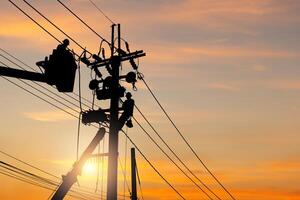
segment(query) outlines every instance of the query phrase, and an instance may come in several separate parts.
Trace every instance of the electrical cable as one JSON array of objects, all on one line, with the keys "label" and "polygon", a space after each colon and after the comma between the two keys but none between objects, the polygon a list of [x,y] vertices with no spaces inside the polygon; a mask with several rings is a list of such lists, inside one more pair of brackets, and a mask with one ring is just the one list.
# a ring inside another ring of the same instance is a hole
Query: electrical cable
[{"label": "electrical cable", "polygon": [[[78,46],[83,50],[84,50],[86,49],[75,40],[65,32],[61,29],[48,18],[38,10],[26,0],[23,0],[23,2],[24,2],[36,12],[41,16],[53,26],[67,37],[70,39]],[[87,51],[89,53],[92,55],[93,54]]]},{"label": "electrical cable", "polygon": [[141,151],[138,147],[133,141],[126,133],[125,131],[121,130],[122,133],[125,134],[125,135],[132,144],[142,156],[150,166],[164,181],[169,187],[183,199],[185,200],[186,198],[171,184],[157,169],[152,163]]},{"label": "electrical cable", "polygon": [[[142,156],[156,173],[170,186],[172,190],[173,190],[183,199],[185,199],[179,191],[164,177],[150,161],[141,151],[129,136],[123,131],[122,131],[126,136],[129,140],[135,147],[140,153]],[[5,77],[1,76],[4,79],[16,86],[25,91],[47,103],[67,113],[68,114],[72,115],[73,117],[77,118],[77,116],[71,114],[66,111],[58,106],[46,100],[30,91],[22,86],[21,86],[17,84]]]},{"label": "electrical cable", "polygon": [[202,185],[218,199],[221,200],[221,198],[214,192],[193,172],[182,160],[175,152],[166,142],[154,127],[150,122],[139,108],[139,107],[135,105],[135,107],[137,110],[141,115],[154,132],[160,139],[169,150],[176,158],[184,167],[187,170],[191,173],[193,177],[197,179]]},{"label": "electrical cable", "polygon": [[[18,158],[1,150],[0,149],[0,153],[4,155],[21,163],[34,169],[50,176],[57,179],[57,180],[61,180],[61,178],[40,168],[35,166],[33,166],[33,165]],[[79,192],[85,193],[91,195],[95,195],[95,194],[89,191],[81,189],[83,188],[81,187],[82,188],[77,188],[81,191]],[[84,188],[91,189],[91,188],[84,187]],[[118,196],[124,196],[120,194],[119,194]],[[59,182],[55,182],[57,186],[57,184]],[[50,180],[53,182],[55,181]],[[125,196],[128,197],[130,196]],[[101,196],[103,196],[102,194]]]},{"label": "electrical cable", "polygon": [[110,20],[112,19],[108,17],[101,8],[97,6],[95,2],[91,0],[89,0],[90,3],[101,13],[102,13],[103,16],[107,19],[113,24],[116,24],[112,21],[114,20]]},{"label": "electrical cable", "polygon": [[[28,17],[32,19],[31,17],[26,14]],[[61,3],[59,0],[58,1]],[[11,0],[10,2],[12,3]],[[14,2],[13,4],[15,5]],[[19,8],[18,6],[17,8]],[[21,11],[22,11],[22,10],[21,9]],[[24,14],[24,11],[23,12]],[[105,40],[104,39],[104,41],[105,41]]]},{"label": "electrical cable", "polygon": [[12,1],[11,0],[7,0],[12,4],[20,11],[30,19],[37,25],[46,32],[53,38],[54,38],[57,42],[62,43],[62,42],[47,30],[42,26],[35,20],[30,16],[23,10],[17,5]]},{"label": "electrical cable", "polygon": [[174,122],[164,108],[159,101],[156,96],[151,89],[142,76],[141,79],[144,83],[147,88],[152,96],[155,100],[168,119],[181,137],[185,143],[189,148],[195,156],[197,159],[202,165],[206,170],[213,178],[224,190],[233,200],[237,200],[234,197],[226,188],[219,180],[211,171],[198,155],[194,149],[189,143],[185,137],[183,135]]},{"label": "electrical cable", "polygon": [[150,139],[160,150],[176,167],[180,170],[183,174],[184,175],[199,189],[211,200],[213,200],[209,194],[198,184],[181,168],[162,148],[154,139],[145,129],[136,119],[135,117],[132,117],[134,120],[143,131]]},{"label": "electrical cable", "polygon": [[56,0],[66,9],[74,16],[82,23],[87,27],[95,34],[100,38],[111,46],[111,44],[103,37],[99,34],[85,22],[75,13],[67,6],[59,0]]},{"label": "electrical cable", "polygon": [[[1,48],[0,49],[0,50],[9,56],[17,61],[23,65],[27,67],[35,72],[37,72],[37,70],[27,64],[23,61],[18,58],[7,51]],[[49,92],[54,95],[66,101],[74,106],[76,106],[78,105],[74,103],[65,98],[64,98],[60,95],[56,94],[58,93],[53,92],[47,88],[41,85],[39,86],[41,87]],[[66,93],[64,93],[62,94],[68,97],[77,102],[78,102],[78,99]],[[10,62],[16,65],[22,69],[27,70],[15,62],[13,62],[9,59],[6,57],[7,60],[10,60]],[[83,97],[80,97],[84,100],[89,103],[92,103],[89,100]],[[74,92],[71,93],[78,97],[80,96]],[[82,103],[85,106],[89,108],[89,105]],[[55,88],[54,86],[51,87]],[[2,57],[4,57],[3,55]]]},{"label": "electrical cable", "polygon": [[[145,129],[137,119],[133,116],[133,119],[138,125],[142,130],[159,149],[177,168],[182,172],[184,176],[185,176],[200,190],[211,200],[213,200],[213,198],[197,183],[178,165],[169,155],[155,140],[149,133],[149,132],[145,130]],[[121,100],[120,102],[122,102]]]},{"label": "electrical cable", "polygon": [[130,187],[126,179],[124,168],[121,161],[120,157],[118,157],[120,168],[121,166],[121,169],[125,183],[126,183],[129,194],[131,194]]},{"label": "electrical cable", "polygon": [[[78,112],[78,111],[66,104],[58,100],[50,95],[35,87],[30,84],[19,78],[18,78],[21,82],[30,87],[38,91],[51,99],[63,105],[74,112]],[[1,61],[0,62],[1,64],[8,68],[10,68],[9,66]],[[33,82],[34,84],[43,88],[44,87],[34,81]],[[5,58],[1,53],[0,56]]]},{"label": "electrical cable", "polygon": [[144,200],[142,188],[140,177],[137,165],[136,163],[136,167],[135,165],[136,169],[138,180],[140,192],[142,198],[140,199]]},{"label": "electrical cable", "polygon": [[[124,172],[125,173],[124,175],[123,188],[123,192],[125,198],[125,188],[127,187],[125,187],[127,175],[127,150],[128,152],[127,146],[128,140],[126,136],[125,139],[125,149],[124,162],[124,166],[125,164],[124,169],[125,167]],[[126,127],[126,132],[128,135],[128,127]]]},{"label": "electrical cable", "polygon": [[[46,185],[57,186],[58,183],[56,182],[42,177],[34,174],[25,170],[23,170],[14,166],[9,164],[2,161],[0,161],[0,167],[6,169],[3,171],[7,172],[7,170],[11,171],[16,174],[18,174],[24,177],[28,177],[26,178],[28,179],[24,178],[24,179],[29,180],[32,182],[30,183],[37,183],[41,185]],[[76,193],[81,196],[84,197],[85,197],[84,195],[79,193],[79,192],[72,190],[69,191],[72,193]]]}]

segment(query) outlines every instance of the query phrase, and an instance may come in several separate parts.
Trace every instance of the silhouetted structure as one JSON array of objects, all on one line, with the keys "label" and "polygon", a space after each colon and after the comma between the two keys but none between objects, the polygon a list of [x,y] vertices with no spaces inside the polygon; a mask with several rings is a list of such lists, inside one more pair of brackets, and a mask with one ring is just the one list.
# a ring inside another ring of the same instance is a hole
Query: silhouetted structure
[{"label": "silhouetted structure", "polygon": [[[124,102],[122,106],[121,110],[123,110],[123,114],[122,112],[120,119],[119,117],[119,131],[124,126],[125,122],[131,120],[129,119],[133,116],[134,104],[135,104],[133,98],[132,100],[132,96],[130,92],[126,93],[126,98],[127,98]],[[130,127],[130,122],[128,124]],[[131,124],[132,126],[132,123]]]},{"label": "silhouetted structure", "polygon": [[57,49],[54,49],[52,55],[49,56],[49,60],[46,56],[44,61],[40,61],[35,64],[40,67],[44,68],[44,73],[31,72],[23,70],[16,69],[0,66],[0,75],[5,76],[35,81],[41,82],[45,82],[50,85],[55,85],[59,92],[72,92],[74,87],[75,75],[77,67],[74,56],[67,48],[69,42],[66,38],[62,44],[58,45]]}]

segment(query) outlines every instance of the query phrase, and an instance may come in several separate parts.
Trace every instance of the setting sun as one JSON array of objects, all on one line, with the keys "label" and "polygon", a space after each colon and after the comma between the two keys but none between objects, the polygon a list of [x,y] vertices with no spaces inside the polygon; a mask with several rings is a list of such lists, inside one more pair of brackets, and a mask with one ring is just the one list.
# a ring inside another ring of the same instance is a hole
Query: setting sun
[{"label": "setting sun", "polygon": [[95,163],[90,162],[86,162],[84,166],[82,171],[82,175],[95,175],[97,171],[97,164]]}]

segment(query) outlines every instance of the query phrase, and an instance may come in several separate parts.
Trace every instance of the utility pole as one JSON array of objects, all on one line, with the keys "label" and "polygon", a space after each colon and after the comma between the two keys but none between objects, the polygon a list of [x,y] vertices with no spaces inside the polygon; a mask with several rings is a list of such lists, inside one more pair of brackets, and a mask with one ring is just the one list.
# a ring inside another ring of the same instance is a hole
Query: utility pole
[{"label": "utility pole", "polygon": [[131,148],[131,179],[132,189],[131,200],[137,200],[137,195],[136,178],[136,164],[135,149],[133,148]]},{"label": "utility pole", "polygon": [[[108,167],[107,190],[107,200],[117,200],[117,192],[118,158],[118,140],[119,124],[118,119],[119,107],[119,103],[120,99],[118,90],[119,86],[119,77],[120,59],[120,55],[114,56],[114,35],[115,25],[116,24],[112,25],[111,52],[111,68],[112,72],[111,77],[112,75],[111,88],[110,113],[109,141],[109,148]],[[118,49],[120,49],[120,24],[118,24]]]},{"label": "utility pole", "polygon": [[[85,57],[85,50],[80,60],[93,70],[98,77],[90,81],[89,88],[95,92],[98,100],[106,100],[110,99],[110,108],[106,109],[90,110],[82,112],[82,123],[86,125],[92,123],[105,124],[109,123],[109,143],[108,152],[96,156],[108,156],[107,194],[107,200],[117,200],[118,164],[118,134],[127,120],[127,126],[132,127],[129,122],[133,112],[134,102],[131,98],[131,94],[127,93],[126,97],[129,102],[129,110],[132,109],[129,113],[125,111],[125,107],[119,108],[120,97],[124,97],[126,89],[120,85],[120,79],[124,79],[128,83],[132,84],[134,89],[137,81],[138,71],[138,66],[133,59],[142,57],[146,55],[142,50],[131,52],[129,48],[129,44],[124,40],[127,52],[121,49],[121,31],[120,24],[112,24],[112,28],[110,48],[112,57],[105,59],[104,49],[102,59],[99,55],[93,54],[90,59]],[[77,66],[74,55],[67,47],[70,42],[66,39],[54,50],[52,54],[44,60],[36,63],[39,67],[43,68],[43,73],[31,72],[0,66],[0,75],[10,77],[34,81],[43,82],[56,87],[59,92],[72,92],[73,90]],[[104,136],[105,132],[105,128],[100,128],[95,137],[84,152],[78,161],[74,165],[71,171],[67,175],[63,176],[63,181],[53,196],[51,200],[62,200],[76,181],[86,160],[93,156],[92,153],[97,145]],[[134,71],[128,73],[120,76],[120,67],[122,61],[129,61]],[[99,68],[105,67],[110,75],[103,79]],[[115,46],[115,28],[117,25],[117,49]],[[119,111],[123,109],[121,124],[119,121]],[[98,86],[102,83],[102,87]]]}]

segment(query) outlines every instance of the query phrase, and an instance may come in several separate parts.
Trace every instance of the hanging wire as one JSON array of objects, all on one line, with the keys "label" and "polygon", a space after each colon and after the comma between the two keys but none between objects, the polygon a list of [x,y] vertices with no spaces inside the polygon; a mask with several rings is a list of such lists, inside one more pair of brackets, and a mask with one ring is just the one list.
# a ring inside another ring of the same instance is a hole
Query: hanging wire
[{"label": "hanging wire", "polygon": [[124,179],[129,193],[131,197],[131,194],[130,187],[127,180],[125,180],[125,175],[124,168],[121,161],[120,157],[118,157],[119,162],[120,166],[123,176]]},{"label": "hanging wire", "polygon": [[82,110],[83,112],[82,108],[82,104],[81,91],[81,66],[80,68],[81,57],[85,54],[85,50],[84,50],[79,57],[77,66],[78,70],[78,82],[79,98],[79,106],[80,110],[78,118],[77,134],[77,138],[76,155],[76,161],[78,161],[79,156],[80,134],[81,120]]},{"label": "hanging wire", "polygon": [[[101,171],[102,169],[101,178],[101,197],[102,195],[102,194],[104,190],[104,183],[103,185],[104,181],[104,160],[105,162],[104,157],[103,155],[101,159],[102,164]],[[102,142],[102,153],[106,152],[105,151],[105,137],[104,135]]]},{"label": "hanging wire", "polygon": [[[100,171],[100,157],[98,156],[97,159],[97,176],[96,181],[95,194],[97,192],[98,188],[99,181]],[[98,145],[98,154],[99,156],[100,152],[100,142]]]},{"label": "hanging wire", "polygon": [[102,15],[113,24],[115,24],[112,19],[107,16],[101,8],[97,6],[95,2],[91,0],[88,1],[102,14]]},{"label": "hanging wire", "polygon": [[[125,138],[125,148],[124,163],[124,176],[123,187],[123,191],[124,197],[125,199],[125,193],[126,195],[125,190],[126,187],[125,186],[127,178],[127,146],[128,140],[126,136]],[[126,127],[126,134],[128,134],[128,127]]]},{"label": "hanging wire", "polygon": [[142,200],[144,200],[144,198],[142,188],[140,177],[137,165],[137,162],[136,165],[135,164],[138,179],[139,186],[141,197]]}]

